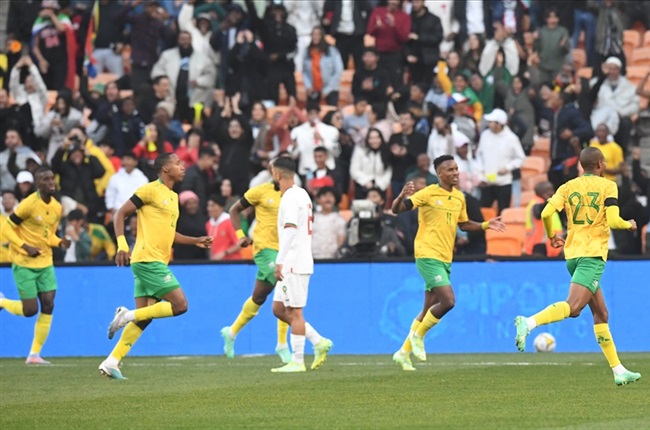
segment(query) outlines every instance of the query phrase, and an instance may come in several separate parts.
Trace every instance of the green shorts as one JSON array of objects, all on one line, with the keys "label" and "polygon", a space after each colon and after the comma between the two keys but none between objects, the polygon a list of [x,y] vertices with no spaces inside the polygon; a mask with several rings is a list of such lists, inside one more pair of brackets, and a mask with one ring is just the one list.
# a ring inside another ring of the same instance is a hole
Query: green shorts
[{"label": "green shorts", "polygon": [[451,285],[450,278],[451,268],[451,264],[430,258],[418,258],[416,261],[416,266],[419,273],[425,282],[425,290],[430,292],[433,288]]},{"label": "green shorts", "polygon": [[131,265],[135,280],[134,293],[134,298],[143,297],[153,297],[161,300],[167,293],[181,287],[178,281],[170,270],[168,266],[161,262],[138,262]]},{"label": "green shorts", "polygon": [[603,273],[605,266],[605,261],[600,257],[580,257],[566,260],[567,267],[571,276],[572,274],[571,282],[584,286],[594,294],[600,287],[600,279]]},{"label": "green shorts", "polygon": [[38,294],[51,291],[56,291],[57,287],[56,277],[54,271],[54,266],[50,266],[36,269],[19,266],[12,264],[12,271],[15,283],[16,283],[19,293],[21,299],[32,299],[37,298]]},{"label": "green shorts", "polygon": [[274,287],[277,282],[274,275],[276,258],[278,254],[277,250],[270,249],[266,248],[254,255],[254,261],[258,269],[256,276],[256,279],[267,283]]}]

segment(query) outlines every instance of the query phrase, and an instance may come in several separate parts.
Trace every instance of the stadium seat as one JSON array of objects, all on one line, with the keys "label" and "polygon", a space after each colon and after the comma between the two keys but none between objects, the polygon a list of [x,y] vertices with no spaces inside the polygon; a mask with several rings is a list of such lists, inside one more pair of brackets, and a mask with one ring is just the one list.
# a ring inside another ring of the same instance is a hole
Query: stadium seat
[{"label": "stadium seat", "polygon": [[352,93],[351,86],[341,86],[339,92],[339,107],[343,107],[353,102],[353,98]]},{"label": "stadium seat", "polygon": [[585,66],[587,64],[587,60],[586,53],[584,49],[577,48],[572,50],[572,53],[573,63],[576,70],[581,68]]},{"label": "stadium seat", "polygon": [[538,156],[532,155],[525,158],[521,171],[522,177],[528,176],[532,176],[537,175],[543,173],[546,169],[547,164],[545,158]]},{"label": "stadium seat", "polygon": [[496,217],[497,215],[497,210],[493,207],[481,207],[481,212],[485,221]]},{"label": "stadium seat", "polygon": [[634,30],[624,30],[623,35],[623,47],[627,62],[627,64],[631,64],[632,54],[635,48],[639,47],[641,44],[641,35],[638,31]]},{"label": "stadium seat", "polygon": [[546,173],[536,175],[532,176],[522,177],[522,191],[527,191],[534,190],[535,185],[541,182],[548,181],[548,177]]},{"label": "stadium seat", "polygon": [[633,65],[627,67],[626,74],[626,78],[635,85],[638,85],[644,78],[648,71],[648,66],[640,65]]},{"label": "stadium seat", "polygon": [[643,37],[643,41],[642,46],[649,47],[650,47],[650,30],[646,30]]},{"label": "stadium seat", "polygon": [[520,199],[520,207],[524,207],[525,208],[528,204],[529,202],[535,198],[535,193],[532,189],[527,191],[522,191]]},{"label": "stadium seat", "polygon": [[535,141],[530,154],[532,156],[541,157],[545,162],[545,170],[547,170],[549,166],[551,161],[550,157],[551,143],[549,138],[539,137]]},{"label": "stadium seat", "polygon": [[354,77],[355,70],[351,69],[346,69],[342,71],[341,80],[341,84],[347,84],[351,85]]},{"label": "stadium seat", "polygon": [[513,224],[517,224],[524,225],[526,220],[526,209],[521,207],[516,207],[512,208],[507,208],[502,211],[501,215],[502,221],[508,225]]},{"label": "stadium seat", "polygon": [[251,246],[247,246],[249,247],[243,248],[241,249],[240,253],[242,257],[242,260],[252,260],[253,258],[253,247]]},{"label": "stadium seat", "polygon": [[497,256],[521,256],[523,247],[524,227],[519,225],[508,225],[506,231],[499,233],[492,230],[486,230],[487,252],[488,255]]},{"label": "stadium seat", "polygon": [[643,66],[647,68],[650,64],[650,47],[640,47],[642,48],[637,48],[633,50],[632,57],[632,66]]},{"label": "stadium seat", "polygon": [[581,68],[577,70],[577,77],[591,79],[592,75],[593,75],[593,71],[591,67],[581,67]]}]

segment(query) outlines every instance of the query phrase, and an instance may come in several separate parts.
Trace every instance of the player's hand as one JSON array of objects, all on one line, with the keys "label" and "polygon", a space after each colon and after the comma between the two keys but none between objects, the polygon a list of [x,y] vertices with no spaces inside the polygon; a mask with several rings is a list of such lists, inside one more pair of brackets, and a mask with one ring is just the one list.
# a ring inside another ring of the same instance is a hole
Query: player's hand
[{"label": "player's hand", "polygon": [[41,250],[39,248],[31,246],[27,244],[22,244],[22,249],[26,251],[29,256],[33,258],[38,256],[41,254]]},{"label": "player's hand", "polygon": [[198,237],[197,240],[196,246],[202,248],[210,248],[212,244],[213,240],[213,237],[209,236],[201,236],[203,237]]},{"label": "player's hand", "polygon": [[404,197],[409,197],[414,194],[415,190],[415,186],[413,182],[411,181],[410,181],[405,184],[401,193],[401,195],[404,199]]},{"label": "player's hand", "polygon": [[130,264],[130,253],[126,251],[118,251],[115,258],[116,264],[119,267],[126,266]]},{"label": "player's hand", "polygon": [[276,279],[276,281],[281,281],[283,280],[283,276],[282,272],[283,266],[282,264],[276,264],[274,272],[274,275]]},{"label": "player's hand", "polygon": [[631,224],[631,228],[630,226],[629,231],[636,231],[637,229],[637,224],[635,220],[631,219],[627,221]]},{"label": "player's hand", "polygon": [[550,237],[551,245],[554,248],[560,248],[564,246],[565,242],[564,238],[561,237],[557,235],[554,235],[551,239]]},{"label": "player's hand", "polygon": [[488,228],[495,231],[500,232],[504,232],[506,229],[506,225],[501,221],[501,217],[499,216],[488,220]]},{"label": "player's hand", "polygon": [[71,245],[71,241],[67,238],[65,237],[61,239],[60,247],[67,250],[70,246]]},{"label": "player's hand", "polygon": [[245,248],[249,246],[253,243],[253,240],[251,238],[247,237],[240,238],[238,243],[241,248]]}]

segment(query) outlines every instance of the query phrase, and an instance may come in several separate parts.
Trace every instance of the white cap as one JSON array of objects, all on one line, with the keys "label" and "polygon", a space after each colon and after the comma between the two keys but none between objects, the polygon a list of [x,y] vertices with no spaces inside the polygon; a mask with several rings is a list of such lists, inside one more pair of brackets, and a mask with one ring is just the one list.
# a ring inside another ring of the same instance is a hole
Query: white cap
[{"label": "white cap", "polygon": [[24,170],[19,172],[16,178],[16,182],[19,183],[34,183],[34,179],[32,173]]},{"label": "white cap", "polygon": [[606,59],[605,64],[610,65],[616,65],[619,69],[622,68],[622,63],[620,59],[616,57],[612,56]]},{"label": "white cap", "polygon": [[468,145],[470,142],[469,138],[461,132],[458,132],[453,134],[454,144],[456,148],[460,148],[465,145]]},{"label": "white cap", "polygon": [[460,93],[453,93],[450,97],[455,103],[460,103],[467,102],[470,100],[464,94]]},{"label": "white cap", "polygon": [[494,109],[493,111],[488,114],[484,115],[484,119],[489,122],[494,122],[498,123],[502,125],[506,125],[508,121],[508,116],[504,110],[500,109]]}]

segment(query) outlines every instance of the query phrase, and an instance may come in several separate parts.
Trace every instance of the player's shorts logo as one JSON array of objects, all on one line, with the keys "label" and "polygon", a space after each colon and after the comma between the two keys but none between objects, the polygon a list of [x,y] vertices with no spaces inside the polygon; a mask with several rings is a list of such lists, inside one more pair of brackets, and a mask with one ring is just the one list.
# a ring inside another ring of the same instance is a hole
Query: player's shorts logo
[{"label": "player's shorts logo", "polygon": [[166,275],[163,279],[163,283],[167,283],[171,281],[171,275],[167,274],[169,275]]},{"label": "player's shorts logo", "polygon": [[596,280],[595,279],[592,283],[592,286],[596,288],[598,287],[599,282]]},{"label": "player's shorts logo", "polygon": [[275,267],[275,262],[270,262],[268,266],[268,267],[273,268]]},{"label": "player's shorts logo", "polygon": [[285,294],[287,291],[287,286],[285,285],[283,285],[282,289]]},{"label": "player's shorts logo", "polygon": [[434,279],[436,283],[437,282],[441,282],[442,280],[442,279],[441,275],[436,275]]}]

